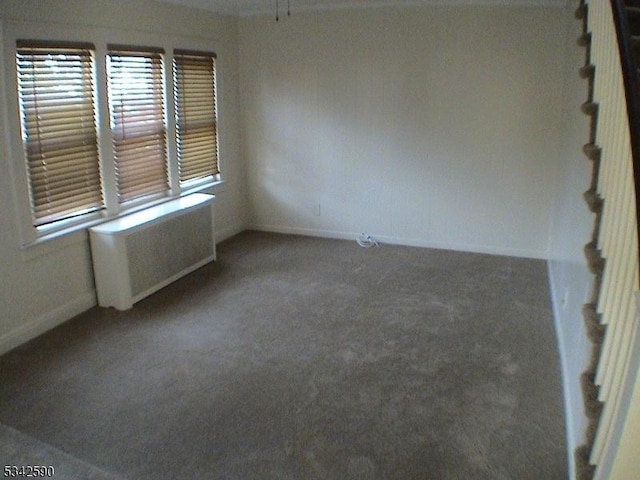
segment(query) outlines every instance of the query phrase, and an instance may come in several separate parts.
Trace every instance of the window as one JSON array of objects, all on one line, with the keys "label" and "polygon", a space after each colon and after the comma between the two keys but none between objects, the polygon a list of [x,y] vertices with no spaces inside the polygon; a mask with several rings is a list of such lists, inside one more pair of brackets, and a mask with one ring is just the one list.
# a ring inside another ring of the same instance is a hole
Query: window
[{"label": "window", "polygon": [[218,174],[218,152],[216,106],[215,77],[215,54],[175,50],[174,55],[174,85],[177,151],[180,184]]},{"label": "window", "polygon": [[118,198],[120,203],[140,197],[165,191],[169,188],[168,184],[165,122],[163,92],[164,87],[162,50],[150,50],[142,51],[125,47],[109,46],[109,52],[107,56],[107,81],[111,129],[113,138],[114,158]]},{"label": "window", "polygon": [[101,184],[95,117],[95,109],[93,89],[93,44],[45,44],[34,41],[18,41],[16,54],[18,91],[23,143],[29,182],[30,204],[33,226],[39,226],[101,209],[104,205]]},{"label": "window", "polygon": [[[79,230],[92,223],[213,185],[220,180],[216,91],[216,55],[206,51],[206,43],[190,39],[149,36],[151,47],[133,47],[107,42],[81,42],[82,38],[104,38],[103,34],[89,29],[80,34],[70,31],[63,36],[81,41],[24,40],[14,32],[16,69],[15,84],[8,82],[10,92],[17,91],[17,114],[10,123],[12,134],[11,145],[13,151],[23,150],[24,155],[15,158],[16,192],[24,201],[18,207],[19,227],[24,244],[32,244],[67,231]],[[190,50],[173,48],[183,42],[204,50]],[[39,29],[28,27],[29,35],[39,36]],[[139,35],[144,46],[147,36]]]}]

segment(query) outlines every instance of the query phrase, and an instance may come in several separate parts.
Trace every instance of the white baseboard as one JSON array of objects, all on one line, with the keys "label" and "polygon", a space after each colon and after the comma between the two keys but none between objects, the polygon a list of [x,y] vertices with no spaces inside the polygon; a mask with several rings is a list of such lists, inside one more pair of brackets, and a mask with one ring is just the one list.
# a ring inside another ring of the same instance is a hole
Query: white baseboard
[{"label": "white baseboard", "polygon": [[5,353],[57,326],[96,305],[97,304],[95,292],[89,292],[81,296],[44,314],[38,318],[23,325],[1,336],[0,337],[0,355]]},{"label": "white baseboard", "polygon": [[[373,232],[367,232],[376,240],[381,243],[417,247],[459,251],[477,253],[505,256],[539,259],[547,259],[548,256],[546,251],[542,251],[481,245],[433,242],[428,240],[402,237],[377,235]],[[245,228],[248,229],[269,232],[303,235],[316,237],[354,240],[363,232],[347,232],[282,226],[261,224],[250,224]]]},{"label": "white baseboard", "polygon": [[561,317],[559,311],[559,306],[557,292],[555,286],[554,275],[552,265],[552,261],[548,259],[547,264],[549,286],[554,320],[554,325],[559,352],[561,368],[566,431],[566,443],[569,480],[576,479],[576,466],[574,453],[578,445],[574,444],[575,433],[573,422],[573,418],[571,390],[568,382],[569,376],[569,371],[567,363],[567,357],[563,332],[560,323]]}]

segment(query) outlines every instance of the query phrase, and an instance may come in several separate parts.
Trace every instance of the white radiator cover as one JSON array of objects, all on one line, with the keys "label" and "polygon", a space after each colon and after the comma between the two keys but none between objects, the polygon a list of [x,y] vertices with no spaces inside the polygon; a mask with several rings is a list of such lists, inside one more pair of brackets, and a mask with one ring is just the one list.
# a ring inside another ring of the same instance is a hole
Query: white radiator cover
[{"label": "white radiator cover", "polygon": [[99,305],[124,310],[131,308],[134,303],[181,277],[214,260],[216,255],[213,205],[214,195],[195,193],[90,228],[90,241],[97,295]]}]

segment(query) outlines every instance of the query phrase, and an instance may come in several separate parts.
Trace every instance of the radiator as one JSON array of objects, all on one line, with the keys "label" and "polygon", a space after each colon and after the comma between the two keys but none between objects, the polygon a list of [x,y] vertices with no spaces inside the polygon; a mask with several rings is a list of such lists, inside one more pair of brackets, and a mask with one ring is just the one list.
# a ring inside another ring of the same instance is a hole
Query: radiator
[{"label": "radiator", "polygon": [[213,206],[214,195],[195,193],[89,228],[91,250],[98,301],[98,305],[123,310],[131,308],[134,303],[216,258]]}]

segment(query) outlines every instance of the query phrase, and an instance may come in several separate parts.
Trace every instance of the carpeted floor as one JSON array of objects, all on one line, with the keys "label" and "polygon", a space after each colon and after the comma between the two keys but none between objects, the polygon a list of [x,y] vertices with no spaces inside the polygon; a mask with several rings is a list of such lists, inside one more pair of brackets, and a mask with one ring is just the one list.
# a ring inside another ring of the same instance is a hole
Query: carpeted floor
[{"label": "carpeted floor", "polygon": [[95,478],[162,479],[436,480],[567,479],[565,433],[559,365],[544,261],[384,245],[366,250],[353,242],[263,233],[246,232],[219,245],[218,260],[124,311],[96,308],[0,358],[0,424],[0,453],[5,463],[48,458],[60,473],[67,462],[96,468]]}]

